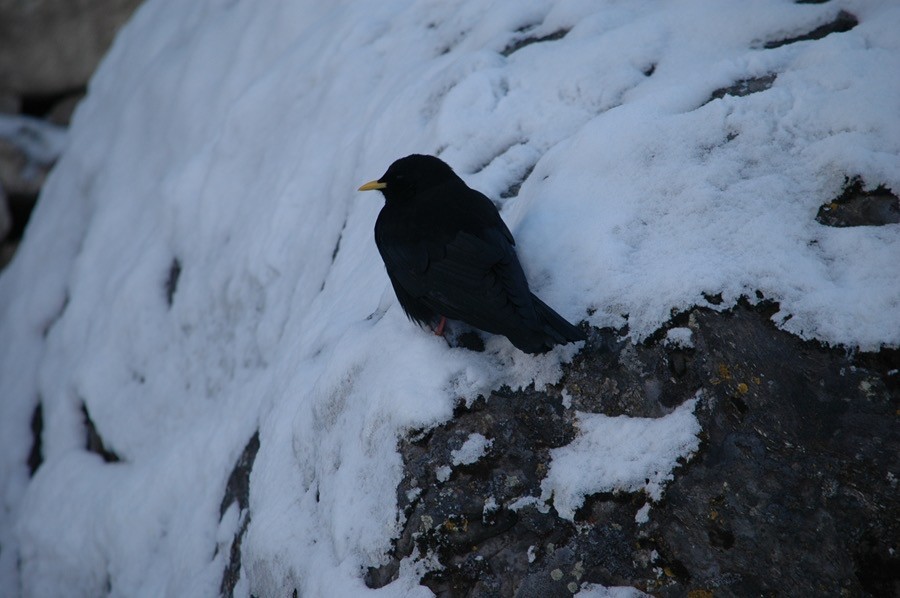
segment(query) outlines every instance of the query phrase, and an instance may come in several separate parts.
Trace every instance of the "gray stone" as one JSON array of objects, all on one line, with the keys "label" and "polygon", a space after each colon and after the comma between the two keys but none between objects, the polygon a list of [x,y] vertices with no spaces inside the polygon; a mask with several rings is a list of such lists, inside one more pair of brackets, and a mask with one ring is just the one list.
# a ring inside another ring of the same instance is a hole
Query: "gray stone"
[{"label": "gray stone", "polygon": [[821,206],[816,217],[816,221],[823,225],[838,227],[867,226],[878,226],[895,223],[900,223],[900,200],[892,190],[882,185],[867,191],[864,183],[860,177],[847,178],[842,194],[832,201]]},{"label": "gray stone", "polygon": [[19,112],[21,107],[21,103],[20,99],[17,95],[7,91],[0,90],[0,113],[14,114]]},{"label": "gray stone", "polygon": [[11,260],[46,177],[62,149],[66,132],[61,128],[36,119],[16,115],[0,114],[0,269]]},{"label": "gray stone", "polygon": [[0,0],[0,92],[12,92],[27,96],[44,96],[57,95],[74,89],[83,88],[112,41],[117,30],[130,17],[140,0],[18,0]]},{"label": "gray stone", "polygon": [[77,106],[84,97],[85,93],[79,92],[62,97],[58,102],[54,103],[47,113],[44,118],[49,122],[55,125],[62,126],[69,126],[72,116]]},{"label": "gray stone", "polygon": [[32,161],[23,149],[15,143],[0,137],[0,182],[10,195],[37,197],[52,164],[43,164]]},{"label": "gray stone", "polygon": [[[397,495],[407,521],[386,566],[369,570],[367,584],[380,588],[396,576],[400,559],[414,553],[435,556],[444,567],[425,576],[423,582],[439,596],[569,596],[584,583],[632,586],[659,596],[853,595],[858,596],[898,595],[900,560],[895,550],[900,531],[900,499],[897,492],[896,456],[900,451],[896,406],[898,398],[898,350],[888,348],[873,354],[854,354],[804,341],[777,329],[768,319],[775,307],[764,302],[754,307],[744,304],[726,313],[699,308],[675,317],[669,326],[691,328],[693,348],[665,342],[666,329],[638,346],[611,330],[592,330],[587,346],[568,367],[562,383],[543,392],[499,390],[468,408],[461,406],[452,421],[401,443],[406,472]],[[647,522],[637,523],[634,516],[648,499],[643,493],[604,494],[588,497],[572,523],[557,516],[555,509],[531,505],[514,510],[509,501],[522,496],[537,496],[549,463],[549,450],[575,438],[574,411],[657,417],[700,392],[703,399],[695,412],[702,426],[700,451],[677,471],[661,502],[652,505]],[[473,431],[493,439],[490,452],[475,464],[455,467],[449,478],[440,482],[434,474]],[[562,406],[563,388],[571,406]]]}]

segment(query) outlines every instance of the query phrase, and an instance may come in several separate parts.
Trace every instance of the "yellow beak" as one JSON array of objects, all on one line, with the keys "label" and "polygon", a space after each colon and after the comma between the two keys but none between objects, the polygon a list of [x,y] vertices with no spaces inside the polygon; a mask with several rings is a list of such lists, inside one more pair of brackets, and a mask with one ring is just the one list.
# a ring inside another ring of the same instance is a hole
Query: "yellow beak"
[{"label": "yellow beak", "polygon": [[366,183],[360,187],[359,187],[358,191],[379,190],[383,189],[387,187],[386,183],[383,183],[375,180]]}]

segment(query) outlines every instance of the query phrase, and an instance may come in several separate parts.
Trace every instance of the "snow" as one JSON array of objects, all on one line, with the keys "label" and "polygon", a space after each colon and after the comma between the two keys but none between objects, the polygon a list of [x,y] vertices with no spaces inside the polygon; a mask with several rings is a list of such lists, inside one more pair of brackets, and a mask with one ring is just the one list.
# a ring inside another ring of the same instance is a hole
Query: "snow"
[{"label": "snow", "polygon": [[635,519],[636,523],[641,524],[647,523],[649,520],[649,513],[651,506],[650,502],[646,502],[635,514]]},{"label": "snow", "polygon": [[643,489],[652,500],[661,500],[665,483],[673,478],[673,469],[679,465],[679,460],[687,460],[698,449],[700,426],[693,412],[699,398],[684,403],[669,414],[660,418],[645,418],[622,416],[611,417],[600,414],[578,412],[579,435],[568,445],[551,450],[552,461],[547,475],[541,484],[542,500],[547,501],[551,499],[560,517],[571,520],[587,495],[605,492],[632,492]]},{"label": "snow", "polygon": [[680,348],[693,348],[692,332],[690,328],[684,327],[676,327],[668,330],[665,337],[664,342],[668,345]]},{"label": "snow", "polygon": [[620,586],[610,587],[606,587],[596,584],[583,584],[582,588],[578,593],[573,595],[577,598],[642,598],[650,595],[633,588]]},{"label": "snow", "polygon": [[[621,328],[641,341],[680,311],[721,293],[723,310],[758,290],[782,306],[774,322],[801,337],[868,350],[900,344],[900,226],[828,228],[813,220],[819,206],[837,196],[847,174],[900,190],[900,79],[883,74],[900,71],[900,6],[890,1],[839,0],[806,6],[782,0],[603,3],[541,0],[500,3],[388,0],[375,4],[148,0],[121,33],[89,86],[14,261],[0,276],[0,546],[0,595],[217,595],[233,536],[248,513],[218,513],[227,478],[248,440],[259,431],[238,595],[430,595],[418,582],[433,555],[405,559],[394,584],[368,591],[361,572],[382,562],[402,524],[395,491],[403,473],[398,438],[448,421],[458,400],[471,401],[499,385],[542,387],[557,381],[575,346],[532,357],[493,336],[481,354],[454,347],[408,323],[393,295],[371,235],[381,199],[354,190],[408,152],[438,153],[469,183],[499,202],[534,290],[568,319]],[[656,421],[579,413],[581,435],[556,451],[541,497],[523,497],[515,506],[552,504],[570,517],[587,493],[642,490],[657,498],[678,457],[690,455],[698,426],[689,404]],[[844,8],[861,21],[852,31],[766,50],[764,42],[801,34],[833,19]],[[778,74],[768,91],[707,101],[713,91],[742,78]],[[43,465],[29,477],[30,419],[41,402]],[[117,463],[86,452],[83,406]],[[565,37],[510,50],[517,41],[564,32]]]},{"label": "snow", "polygon": [[25,155],[30,165],[50,165],[59,157],[65,146],[66,140],[66,132],[64,128],[42,120],[22,115],[0,114],[0,139],[15,147]]},{"label": "snow", "polygon": [[495,514],[499,509],[500,505],[496,501],[495,497],[491,496],[488,496],[485,501],[482,513],[483,513],[482,519],[485,524],[490,520],[491,516]]},{"label": "snow", "polygon": [[441,483],[445,482],[450,479],[453,469],[449,466],[445,465],[443,466],[439,466],[435,471],[435,477],[437,481]]},{"label": "snow", "polygon": [[570,409],[572,404],[572,400],[573,398],[571,394],[564,387],[561,392],[561,403],[565,409]]},{"label": "snow", "polygon": [[459,449],[451,451],[452,465],[467,465],[475,463],[485,455],[492,445],[493,441],[488,439],[483,435],[478,433],[474,433],[470,435]]}]

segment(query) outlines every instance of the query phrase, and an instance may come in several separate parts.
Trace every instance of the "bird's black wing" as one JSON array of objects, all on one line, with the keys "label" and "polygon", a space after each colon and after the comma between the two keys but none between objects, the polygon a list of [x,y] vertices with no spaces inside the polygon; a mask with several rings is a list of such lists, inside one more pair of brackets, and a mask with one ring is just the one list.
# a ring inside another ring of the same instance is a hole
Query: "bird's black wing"
[{"label": "bird's black wing", "polygon": [[429,261],[426,245],[420,241],[398,238],[391,223],[380,217],[375,228],[375,240],[397,298],[409,318],[421,325],[434,324],[440,315],[422,301],[425,291],[423,275],[427,268]]},{"label": "bird's black wing", "polygon": [[392,235],[392,226],[376,226],[376,240],[400,303],[411,317],[421,323],[434,321],[436,315],[463,321],[477,328],[493,333],[509,335],[511,331],[529,324],[537,325],[537,318],[526,280],[513,248],[511,233],[497,216],[499,224],[482,228],[468,225],[469,231],[450,223],[456,234],[440,234],[452,228],[430,228],[433,233],[429,238],[397,240],[400,235]]},{"label": "bird's black wing", "polygon": [[385,206],[376,223],[375,238],[398,299],[408,315],[421,324],[436,323],[440,316],[462,321],[487,332],[505,335],[520,349],[530,352],[544,352],[554,345],[584,338],[581,333],[532,294],[516,254],[512,235],[489,199],[461,183],[451,189],[441,188],[419,197],[414,204]]},{"label": "bird's black wing", "polygon": [[443,256],[430,262],[424,276],[428,291],[422,300],[447,317],[464,321],[485,331],[507,335],[517,327],[527,326],[529,321],[536,321],[535,311],[525,277],[512,246],[499,228],[491,228],[474,233],[460,232],[444,247]]}]

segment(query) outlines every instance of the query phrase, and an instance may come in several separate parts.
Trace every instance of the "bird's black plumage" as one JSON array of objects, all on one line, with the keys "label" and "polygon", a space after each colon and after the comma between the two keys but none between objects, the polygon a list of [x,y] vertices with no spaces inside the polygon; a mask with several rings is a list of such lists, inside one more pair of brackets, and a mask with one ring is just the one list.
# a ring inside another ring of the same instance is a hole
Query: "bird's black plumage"
[{"label": "bird's black plumage", "polygon": [[481,193],[468,187],[446,163],[433,156],[411,155],[394,162],[380,179],[363,185],[360,190],[381,190],[386,200],[375,225],[375,239],[399,302],[411,319],[422,325],[434,325],[443,317],[462,321],[487,332],[504,335],[518,348],[528,353],[542,353],[556,345],[585,339],[584,334],[554,311],[531,292],[514,248],[515,241],[492,202]]}]

